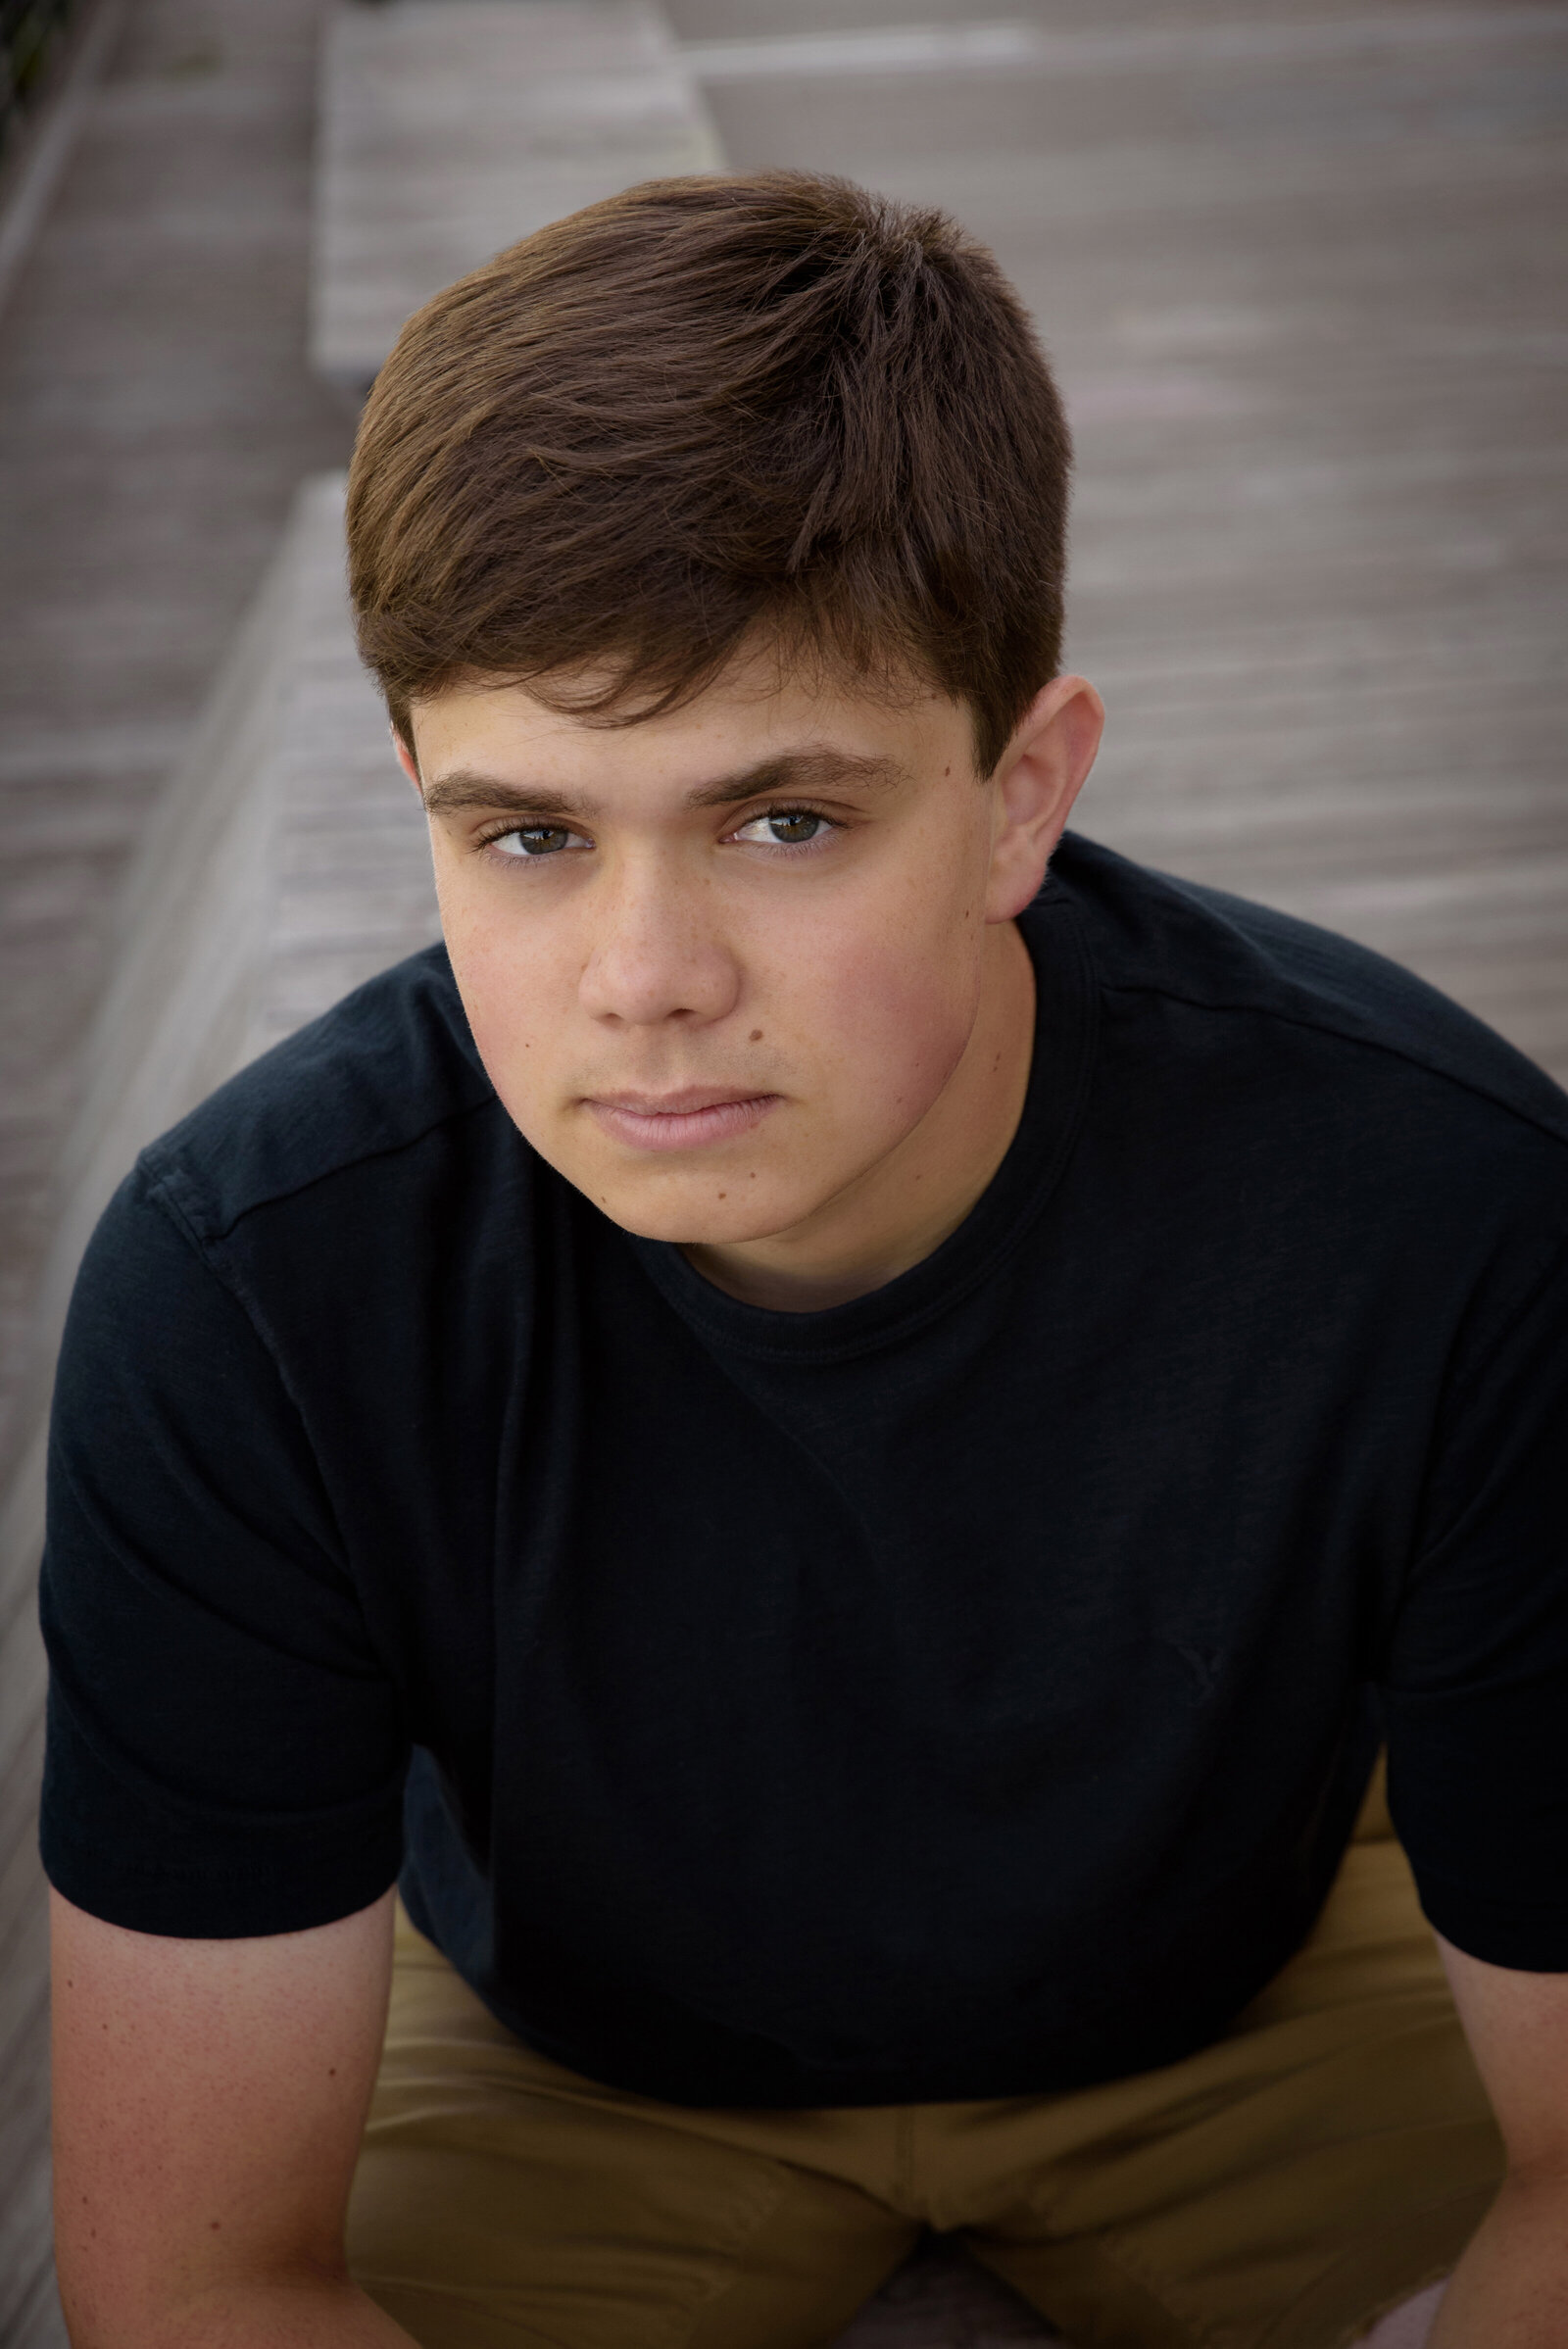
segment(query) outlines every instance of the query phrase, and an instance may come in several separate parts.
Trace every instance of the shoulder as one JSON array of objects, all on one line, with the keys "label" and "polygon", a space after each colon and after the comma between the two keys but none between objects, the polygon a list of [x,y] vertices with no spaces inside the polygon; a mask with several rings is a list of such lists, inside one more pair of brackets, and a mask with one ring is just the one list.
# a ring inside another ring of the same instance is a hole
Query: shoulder
[{"label": "shoulder", "polygon": [[500,1105],[473,1047],[444,950],[439,944],[383,972],[235,1075],[141,1154],[138,1185],[172,1212],[200,1247],[220,1243],[255,1212],[308,1195],[356,1170],[393,1165],[432,1139],[453,1134]]},{"label": "shoulder", "polygon": [[498,1101],[474,1051],[443,949],[432,949],[387,970],[238,1073],[145,1150],[100,1217],[75,1278],[56,1386],[56,1444],[77,1457],[101,1444],[105,1414],[154,1451],[147,1425],[259,1430],[266,1420],[286,1449],[307,1397],[345,1380],[394,1382],[420,1358],[421,1334],[443,1299],[473,1294],[472,1268],[515,1205],[515,1184],[496,1180],[497,1164],[515,1174],[531,1156]]},{"label": "shoulder", "polygon": [[1314,1067],[1350,1111],[1358,1101],[1412,1099],[1462,1126],[1504,1134],[1561,1172],[1568,1142],[1568,1097],[1533,1062],[1473,1015],[1400,965],[1335,933],[1227,893],[1151,870],[1077,835],[1062,841],[1040,905],[1044,913],[1054,894],[1081,917],[1102,996],[1185,1007],[1184,1033],[1204,1032],[1248,1062],[1266,1054],[1288,1080],[1300,1084]]}]

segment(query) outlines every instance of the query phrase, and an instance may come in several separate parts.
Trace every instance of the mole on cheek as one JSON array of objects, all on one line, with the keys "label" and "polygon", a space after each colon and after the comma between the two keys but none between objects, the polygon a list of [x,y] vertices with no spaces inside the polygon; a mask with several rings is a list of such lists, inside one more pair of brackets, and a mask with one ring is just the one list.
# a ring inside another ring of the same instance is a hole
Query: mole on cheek
[{"label": "mole on cheek", "polygon": [[762,1032],[760,1029],[752,1031],[749,1040],[754,1043],[762,1040]]}]

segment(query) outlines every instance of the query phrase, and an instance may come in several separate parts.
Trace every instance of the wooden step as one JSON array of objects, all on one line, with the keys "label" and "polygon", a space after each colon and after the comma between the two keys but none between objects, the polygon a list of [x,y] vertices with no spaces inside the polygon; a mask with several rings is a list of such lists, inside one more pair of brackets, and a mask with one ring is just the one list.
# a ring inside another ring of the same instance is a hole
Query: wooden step
[{"label": "wooden step", "polygon": [[723,159],[710,120],[660,10],[640,0],[393,0],[386,6],[344,5],[331,21],[324,48],[312,288],[312,356],[317,368],[356,393],[367,388],[410,314],[449,282],[550,220],[646,178],[717,170]]},{"label": "wooden step", "polygon": [[36,2246],[47,2239],[45,2035],[39,2027],[47,1968],[43,1892],[32,1825],[40,1757],[45,1676],[32,1593],[43,1532],[46,1405],[55,1352],[79,1254],[103,1206],[140,1150],[251,1056],[380,968],[430,940],[437,928],[423,819],[390,751],[383,709],[355,653],[343,577],[341,475],[304,484],[287,533],[147,834],[124,899],[118,968],[90,1039],[82,1102],[61,1168],[62,1212],[38,1303],[33,1374],[22,1404],[28,1437],[0,1512],[0,2059],[6,2125],[0,2135],[0,2277],[33,2276],[36,2290],[0,2333],[38,2349],[64,2339]]}]

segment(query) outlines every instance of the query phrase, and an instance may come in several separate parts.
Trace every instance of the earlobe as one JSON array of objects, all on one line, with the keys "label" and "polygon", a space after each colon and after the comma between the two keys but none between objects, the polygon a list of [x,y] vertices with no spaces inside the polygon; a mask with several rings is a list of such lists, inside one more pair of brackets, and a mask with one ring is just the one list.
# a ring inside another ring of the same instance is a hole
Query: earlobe
[{"label": "earlobe", "polygon": [[1097,690],[1083,677],[1057,677],[1042,691],[1016,730],[997,770],[997,828],[994,840],[985,918],[991,922],[1010,921],[1040,890],[1051,856],[1097,754],[1104,722],[1104,709]]}]

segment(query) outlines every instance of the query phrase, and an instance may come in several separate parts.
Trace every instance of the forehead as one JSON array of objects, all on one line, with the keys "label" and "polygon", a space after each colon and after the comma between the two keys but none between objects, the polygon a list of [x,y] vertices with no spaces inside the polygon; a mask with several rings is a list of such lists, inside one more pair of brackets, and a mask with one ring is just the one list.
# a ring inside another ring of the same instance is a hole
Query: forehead
[{"label": "forehead", "polygon": [[639,800],[666,792],[679,794],[769,762],[837,760],[847,769],[894,766],[910,775],[972,759],[969,715],[964,708],[914,684],[897,697],[865,691],[838,679],[780,675],[774,662],[755,660],[733,666],[680,708],[630,722],[572,710],[573,680],[548,702],[518,684],[459,684],[413,705],[414,745],[426,788],[456,769],[492,775],[499,781],[601,793],[634,789]]}]

